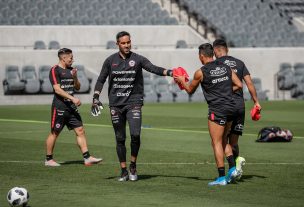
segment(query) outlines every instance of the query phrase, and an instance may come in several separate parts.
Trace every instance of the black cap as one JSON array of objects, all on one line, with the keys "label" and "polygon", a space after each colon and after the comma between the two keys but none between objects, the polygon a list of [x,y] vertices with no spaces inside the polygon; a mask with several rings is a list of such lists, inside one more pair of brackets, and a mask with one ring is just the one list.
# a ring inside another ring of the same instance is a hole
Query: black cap
[{"label": "black cap", "polygon": [[227,48],[228,47],[226,41],[222,39],[216,39],[213,43],[213,47],[222,46]]}]

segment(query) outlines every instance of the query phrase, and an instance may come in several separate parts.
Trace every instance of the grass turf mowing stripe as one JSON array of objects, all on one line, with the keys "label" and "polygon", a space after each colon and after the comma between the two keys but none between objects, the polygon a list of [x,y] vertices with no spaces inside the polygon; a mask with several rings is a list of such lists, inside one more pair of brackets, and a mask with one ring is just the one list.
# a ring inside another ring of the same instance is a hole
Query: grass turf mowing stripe
[{"label": "grass turf mowing stripe", "polygon": [[[215,163],[213,162],[198,162],[180,163],[176,163],[172,162],[170,163],[166,162],[162,163],[161,162],[151,163],[140,163],[139,161],[138,165],[215,165]],[[296,162],[298,163],[288,163],[280,162],[276,163],[274,162],[270,163],[266,162],[256,163],[247,163],[246,161],[246,165],[304,165],[304,163]],[[31,161],[5,160],[0,160],[0,163],[14,163],[33,164],[40,164],[44,162],[42,161]],[[103,162],[99,164],[97,165],[115,165],[119,163],[120,162]],[[70,161],[64,161],[62,162],[58,162],[61,164],[70,163]],[[77,161],[74,162],[78,164],[82,162],[81,160]]]},{"label": "grass turf mowing stripe", "polygon": [[[189,132],[193,133],[197,133],[210,134],[208,133],[210,132],[201,130],[202,131],[192,130],[175,129],[161,128],[147,128],[143,127],[142,129],[147,130],[164,131],[171,132],[185,132],[189,133]],[[50,122],[46,121],[31,120],[27,120],[9,119],[0,119],[0,121],[5,122],[12,122],[27,123],[31,123],[46,124],[50,124]],[[111,125],[93,124],[83,124],[86,126],[94,126],[110,128],[113,126]],[[245,133],[244,136],[256,136],[256,134]],[[294,136],[294,138],[300,139],[304,139],[304,137],[298,136]]]}]

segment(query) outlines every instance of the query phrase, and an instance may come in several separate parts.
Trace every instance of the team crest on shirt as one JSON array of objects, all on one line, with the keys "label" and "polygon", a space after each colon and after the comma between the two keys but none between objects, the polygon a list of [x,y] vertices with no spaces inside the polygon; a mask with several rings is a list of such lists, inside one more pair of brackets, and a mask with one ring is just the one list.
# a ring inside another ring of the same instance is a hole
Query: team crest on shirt
[{"label": "team crest on shirt", "polygon": [[236,62],[234,61],[226,60],[225,59],[224,64],[230,67],[236,67]]},{"label": "team crest on shirt", "polygon": [[135,61],[134,60],[130,60],[129,63],[130,68],[131,67],[135,66]]},{"label": "team crest on shirt", "polygon": [[60,128],[61,125],[58,123],[56,124],[56,128]]},{"label": "team crest on shirt", "polygon": [[110,111],[112,116],[114,116],[116,113],[116,111],[112,109],[111,111]]}]

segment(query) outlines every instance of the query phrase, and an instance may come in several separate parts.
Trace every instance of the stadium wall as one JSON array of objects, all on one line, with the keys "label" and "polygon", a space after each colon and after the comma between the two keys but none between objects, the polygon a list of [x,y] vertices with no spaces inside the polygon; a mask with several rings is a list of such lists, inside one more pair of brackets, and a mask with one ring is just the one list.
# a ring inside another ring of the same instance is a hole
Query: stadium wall
[{"label": "stadium wall", "polygon": [[[0,26],[0,81],[4,79],[6,65],[18,65],[21,72],[21,67],[25,65],[35,65],[37,73],[40,65],[53,65],[58,62],[56,50],[34,50],[33,47],[34,40],[42,40],[46,42],[53,40],[59,41],[63,47],[69,47],[74,51],[75,63],[85,65],[88,75],[93,78],[92,87],[94,87],[95,82],[105,58],[118,50],[106,50],[104,45],[107,40],[114,40],[117,32],[125,29],[131,33],[133,43],[136,47],[133,51],[143,55],[150,59],[154,64],[168,68],[179,66],[186,68],[192,77],[195,70],[201,67],[198,56],[197,46],[207,41],[200,37],[188,26],[181,25],[179,26],[89,26],[69,26],[65,27],[59,26]],[[244,61],[249,69],[253,77],[261,78],[263,89],[269,90],[268,97],[272,100],[277,98],[274,93],[275,87],[274,75],[278,72],[280,64],[284,62],[293,64],[297,62],[304,62],[304,48],[231,48],[230,54]],[[0,86],[0,105],[15,104],[49,104],[52,99],[52,95],[10,95],[4,96],[2,83]],[[175,49],[175,42],[179,39],[184,39],[194,47],[186,49]],[[79,95],[83,102],[87,103],[91,102],[91,94],[87,95]],[[107,103],[107,88],[105,88],[102,98]]]}]

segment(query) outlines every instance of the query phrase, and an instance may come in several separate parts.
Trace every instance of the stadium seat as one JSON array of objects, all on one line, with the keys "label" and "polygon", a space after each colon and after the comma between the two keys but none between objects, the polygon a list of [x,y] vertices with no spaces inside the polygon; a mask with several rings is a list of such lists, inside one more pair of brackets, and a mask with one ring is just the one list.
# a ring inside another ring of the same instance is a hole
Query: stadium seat
[{"label": "stadium seat", "polygon": [[187,92],[183,90],[180,90],[179,86],[173,81],[172,81],[169,87],[169,89],[172,94],[173,102],[188,102],[189,100],[189,96]]},{"label": "stadium seat", "polygon": [[75,92],[77,93],[90,93],[91,89],[91,85],[92,79],[89,79],[86,74],[85,71],[85,67],[82,65],[76,65],[73,67],[77,69],[77,76],[79,81],[81,85],[81,88],[80,89]]},{"label": "stadium seat", "polygon": [[46,46],[44,42],[42,41],[35,41],[34,46],[34,50],[42,50],[46,49]]},{"label": "stadium seat", "polygon": [[54,41],[50,41],[48,47],[48,49],[55,50],[59,50],[60,49],[60,45],[58,41],[52,40]]},{"label": "stadium seat", "polygon": [[181,49],[188,48],[188,46],[185,40],[178,40],[176,43],[176,47],[177,49]]},{"label": "stadium seat", "polygon": [[109,40],[108,42],[107,40],[106,49],[117,49],[117,46],[115,41]]},{"label": "stadium seat", "polygon": [[144,102],[157,102],[158,98],[156,92],[154,88],[155,88],[152,80],[150,79],[144,79]]},{"label": "stadium seat", "polygon": [[6,67],[5,74],[5,79],[3,80],[3,84],[4,94],[19,93],[23,93],[23,92],[25,88],[25,84],[23,80],[20,77],[18,66],[12,65],[10,65]]},{"label": "stadium seat", "polygon": [[155,89],[157,96],[157,102],[172,102],[173,100],[171,92],[169,90],[169,84],[167,79],[163,77],[157,77],[154,81],[155,85]]},{"label": "stadium seat", "polygon": [[40,82],[37,77],[35,69],[35,67],[31,65],[27,65],[22,67],[22,79],[25,80],[25,93],[31,94],[38,93],[40,90]]},{"label": "stadium seat", "polygon": [[252,81],[256,89],[257,95],[260,101],[261,100],[268,100],[267,92],[268,94],[269,90],[263,90],[262,87],[262,83],[260,78],[252,78]]},{"label": "stadium seat", "polygon": [[293,73],[291,64],[287,63],[282,63],[281,65],[280,63],[280,68],[278,73],[277,75],[277,79],[278,89],[281,90],[288,90],[292,89],[295,85],[294,72]]},{"label": "stadium seat", "polygon": [[38,71],[40,83],[41,84],[40,91],[41,89],[41,93],[53,93],[53,88],[51,83],[49,79],[49,75],[50,69],[53,67],[48,65],[47,65],[43,65],[39,67],[39,71]]}]

